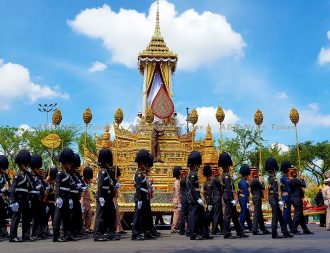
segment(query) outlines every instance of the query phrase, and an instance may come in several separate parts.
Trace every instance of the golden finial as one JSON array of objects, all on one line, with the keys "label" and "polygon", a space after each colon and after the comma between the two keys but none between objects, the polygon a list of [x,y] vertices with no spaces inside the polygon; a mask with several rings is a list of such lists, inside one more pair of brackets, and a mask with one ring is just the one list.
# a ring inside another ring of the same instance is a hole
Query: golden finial
[{"label": "golden finial", "polygon": [[61,123],[62,119],[62,115],[60,110],[58,109],[56,109],[53,114],[52,119],[52,121],[53,125],[57,126]]},{"label": "golden finial", "polygon": [[109,132],[110,131],[110,127],[109,124],[106,124],[104,128],[104,132]]},{"label": "golden finial", "polygon": [[193,109],[190,114],[189,117],[189,122],[191,122],[194,126],[198,121],[198,114],[196,109]]},{"label": "golden finial", "polygon": [[83,119],[86,125],[90,123],[92,119],[92,113],[89,107],[87,108],[86,109],[83,114]]},{"label": "golden finial", "polygon": [[258,108],[254,115],[254,121],[256,125],[260,126],[263,122],[263,115],[262,110],[261,112]]},{"label": "golden finial", "polygon": [[156,19],[156,23],[155,27],[154,36],[159,37],[161,37],[160,27],[159,16],[159,0],[157,0],[157,4]]},{"label": "golden finial", "polygon": [[146,116],[146,121],[148,124],[152,124],[154,119],[154,115],[152,110],[151,108],[147,108],[145,118]]},{"label": "golden finial", "polygon": [[124,115],[122,109],[120,108],[118,108],[115,113],[114,117],[115,121],[118,126],[122,123]]},{"label": "golden finial", "polygon": [[291,121],[295,126],[299,121],[299,115],[298,111],[294,108],[292,108],[290,112],[290,117]]},{"label": "golden finial", "polygon": [[219,123],[222,123],[223,122],[225,118],[225,114],[222,108],[219,106],[217,109],[216,114],[216,118]]}]

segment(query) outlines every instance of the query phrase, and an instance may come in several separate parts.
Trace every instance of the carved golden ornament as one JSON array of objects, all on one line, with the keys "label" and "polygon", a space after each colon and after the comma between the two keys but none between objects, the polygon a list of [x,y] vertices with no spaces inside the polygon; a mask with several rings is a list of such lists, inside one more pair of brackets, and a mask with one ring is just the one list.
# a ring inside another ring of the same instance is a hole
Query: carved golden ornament
[{"label": "carved golden ornament", "polygon": [[52,119],[52,121],[53,125],[57,126],[61,123],[62,119],[62,115],[60,110],[58,109],[56,109],[53,114]]},{"label": "carved golden ornament", "polygon": [[263,114],[258,108],[254,115],[254,121],[256,125],[260,126],[263,122]]},{"label": "carved golden ornament", "polygon": [[219,106],[217,109],[216,114],[216,118],[219,123],[222,123],[223,122],[225,118],[225,114],[222,108]]},{"label": "carved golden ornament", "polygon": [[86,125],[90,123],[92,119],[92,113],[89,107],[87,108],[86,109],[83,114],[83,119]]},{"label": "carved golden ornament", "polygon": [[295,126],[299,121],[299,115],[298,111],[294,108],[292,108],[290,112],[290,117],[291,121]]},{"label": "carved golden ornament", "polygon": [[110,127],[109,124],[106,124],[104,128],[104,132],[109,132],[110,131]]},{"label": "carved golden ornament", "polygon": [[41,141],[43,145],[49,148],[53,148],[52,149],[56,148],[60,146],[62,141],[60,137],[56,134],[51,134],[47,135],[45,138],[44,137]]},{"label": "carved golden ornament", "polygon": [[152,110],[151,108],[147,108],[146,111],[146,121],[148,124],[152,124],[154,119],[154,115]]},{"label": "carved golden ornament", "polygon": [[198,114],[196,109],[193,109],[189,115],[189,122],[191,122],[194,126],[198,121]]},{"label": "carved golden ornament", "polygon": [[118,108],[115,113],[114,118],[117,125],[120,125],[122,123],[124,115],[122,109],[120,108]]}]

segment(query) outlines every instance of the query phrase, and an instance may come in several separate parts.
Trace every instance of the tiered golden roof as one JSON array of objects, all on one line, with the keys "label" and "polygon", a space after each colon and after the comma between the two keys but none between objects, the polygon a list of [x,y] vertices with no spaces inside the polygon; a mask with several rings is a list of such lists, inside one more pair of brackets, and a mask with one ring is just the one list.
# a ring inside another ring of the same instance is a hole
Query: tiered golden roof
[{"label": "tiered golden roof", "polygon": [[149,44],[146,48],[146,49],[141,52],[138,57],[139,67],[140,65],[140,71],[142,71],[145,65],[140,63],[142,62],[151,61],[166,61],[172,63],[172,72],[176,71],[175,70],[176,64],[178,58],[176,54],[169,50],[163,37],[160,30],[159,19],[159,3],[157,2],[156,24],[155,26],[154,33]]}]

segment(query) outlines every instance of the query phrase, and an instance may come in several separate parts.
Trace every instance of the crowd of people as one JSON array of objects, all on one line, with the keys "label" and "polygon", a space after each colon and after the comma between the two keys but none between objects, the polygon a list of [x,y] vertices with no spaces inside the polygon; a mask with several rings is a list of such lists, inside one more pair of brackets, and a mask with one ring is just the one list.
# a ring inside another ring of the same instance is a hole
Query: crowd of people
[{"label": "crowd of people", "polygon": [[[8,237],[10,242],[32,241],[52,237],[54,242],[77,241],[83,234],[93,234],[94,241],[120,240],[120,235],[126,233],[121,226],[121,220],[118,203],[118,196],[120,169],[113,165],[113,158],[111,150],[107,148],[101,149],[98,156],[98,176],[93,174],[93,168],[85,167],[81,172],[81,163],[79,155],[74,153],[70,148],[65,148],[59,156],[60,168],[51,167],[48,171],[43,170],[42,158],[39,154],[32,155],[26,150],[21,150],[17,155],[15,160],[18,170],[12,181],[6,172],[9,166],[7,157],[0,155],[0,238]],[[241,178],[236,192],[235,182],[231,175],[232,160],[230,155],[224,152],[219,155],[218,166],[214,171],[208,164],[203,167],[204,185],[200,186],[199,173],[202,162],[202,155],[197,151],[192,151],[187,160],[188,174],[180,167],[173,168],[173,176],[175,176],[173,202],[174,208],[171,232],[186,236],[193,240],[213,239],[212,235],[223,234],[224,239],[246,238],[248,231],[254,235],[269,234],[275,239],[288,238],[301,234],[313,234],[308,228],[303,213],[303,203],[305,182],[287,161],[282,162],[280,169],[282,173],[280,184],[277,180],[276,173],[280,170],[277,162],[272,156],[265,161],[265,170],[268,174],[268,200],[272,211],[271,231],[266,229],[263,216],[262,203],[265,186],[264,180],[257,171],[244,164],[240,168]],[[133,179],[135,190],[134,200],[135,207],[131,240],[146,240],[158,238],[162,235],[155,229],[151,206],[154,190],[150,176],[153,165],[154,158],[147,150],[141,149],[136,155],[137,170]],[[322,193],[323,201],[327,208],[326,227],[330,231],[330,179],[326,179],[326,187]],[[96,176],[97,190],[95,195],[96,203],[95,218],[92,214],[90,186],[93,177]],[[11,215],[10,232],[7,232],[5,215],[9,211]],[[17,231],[20,221],[22,225],[22,238],[18,237]],[[231,233],[231,222],[233,223],[236,236]],[[253,220],[251,220],[251,199],[253,204]],[[283,236],[278,235],[278,222],[280,226]],[[291,218],[291,206],[295,209]],[[52,231],[48,225],[50,220],[52,224]],[[302,232],[297,229],[300,224]],[[239,204],[240,212],[236,209]]]}]

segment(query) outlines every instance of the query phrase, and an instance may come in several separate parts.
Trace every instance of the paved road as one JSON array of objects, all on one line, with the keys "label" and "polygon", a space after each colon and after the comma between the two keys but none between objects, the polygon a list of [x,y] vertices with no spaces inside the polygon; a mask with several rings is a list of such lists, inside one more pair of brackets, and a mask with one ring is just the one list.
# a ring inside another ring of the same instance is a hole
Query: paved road
[{"label": "paved road", "polygon": [[169,252],[186,253],[184,252],[197,253],[201,252],[205,253],[214,252],[220,253],[224,252],[247,253],[252,252],[257,253],[269,253],[274,252],[278,253],[289,252],[309,253],[314,252],[329,252],[330,242],[330,232],[315,225],[310,225],[311,230],[316,233],[313,235],[304,235],[296,236],[292,239],[281,239],[275,240],[268,236],[252,236],[246,239],[225,240],[220,236],[216,236],[213,240],[203,241],[191,241],[184,236],[176,235],[171,235],[169,231],[163,231],[162,237],[156,240],[148,241],[130,241],[130,234],[124,235],[120,241],[98,242],[94,242],[91,237],[76,242],[54,243],[50,240],[46,240],[29,243],[10,243],[6,241],[0,243],[0,252],[3,253],[63,253],[72,252],[87,253],[105,252],[109,253],[118,252],[157,252],[155,253]]}]

